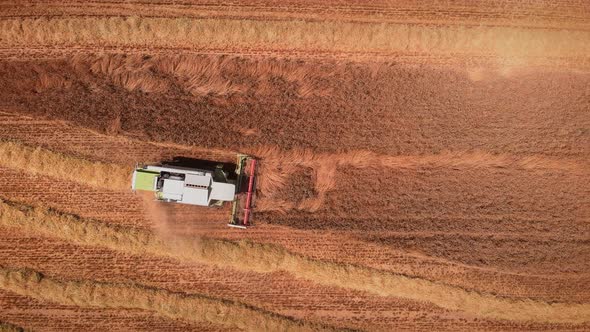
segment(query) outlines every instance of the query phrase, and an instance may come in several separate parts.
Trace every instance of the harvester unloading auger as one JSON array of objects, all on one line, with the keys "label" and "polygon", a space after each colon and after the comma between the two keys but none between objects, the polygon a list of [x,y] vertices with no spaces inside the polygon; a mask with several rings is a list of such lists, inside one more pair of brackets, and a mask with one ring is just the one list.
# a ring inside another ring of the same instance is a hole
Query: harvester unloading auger
[{"label": "harvester unloading auger", "polygon": [[132,177],[132,190],[150,191],[155,193],[155,199],[163,201],[211,207],[222,205],[226,202],[232,202],[231,216],[228,227],[245,228],[251,224],[253,207],[255,198],[256,172],[257,160],[248,155],[238,154],[235,169],[231,170],[232,164],[201,160],[191,160],[189,167],[185,165],[137,165]]}]

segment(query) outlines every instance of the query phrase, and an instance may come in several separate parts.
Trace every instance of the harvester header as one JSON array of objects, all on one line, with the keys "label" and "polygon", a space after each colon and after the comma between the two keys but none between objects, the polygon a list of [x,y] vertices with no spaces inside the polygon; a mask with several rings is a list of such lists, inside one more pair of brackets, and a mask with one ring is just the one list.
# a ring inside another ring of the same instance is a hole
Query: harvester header
[{"label": "harvester header", "polygon": [[192,159],[189,166],[183,165],[138,165],[134,171],[132,178],[132,190],[150,191],[154,193],[156,199],[161,201],[212,207],[221,206],[226,202],[232,202],[231,214],[228,226],[240,228],[245,228],[251,224],[252,213],[255,197],[256,174],[257,160],[247,155],[239,154],[235,164]]}]

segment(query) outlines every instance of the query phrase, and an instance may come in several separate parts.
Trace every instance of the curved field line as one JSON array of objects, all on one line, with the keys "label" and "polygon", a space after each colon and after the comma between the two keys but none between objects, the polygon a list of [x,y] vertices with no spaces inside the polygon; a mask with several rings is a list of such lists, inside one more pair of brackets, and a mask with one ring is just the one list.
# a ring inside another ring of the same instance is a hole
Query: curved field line
[{"label": "curved field line", "polygon": [[45,209],[2,202],[0,206],[0,226],[14,227],[24,231],[57,238],[81,245],[97,246],[140,255],[150,255],[168,257],[181,260],[262,273],[284,271],[319,284],[362,291],[381,296],[391,296],[428,302],[443,308],[460,311],[477,316],[494,319],[579,324],[590,321],[590,304],[549,303],[533,300],[512,300],[464,290],[459,288],[425,280],[398,275],[357,266],[336,264],[314,260],[294,254],[276,246],[243,241],[235,242],[211,239],[162,239],[144,231],[113,227]]},{"label": "curved field line", "polygon": [[478,55],[521,58],[550,57],[576,57],[587,58],[590,53],[590,31],[512,27],[438,25],[394,23],[316,22],[296,20],[280,21],[270,21],[239,19],[161,18],[132,17],[98,17],[1,19],[0,24],[0,47],[28,46],[85,45],[101,47],[108,46],[179,47],[234,50],[260,47],[273,50],[298,51],[311,50],[329,52],[421,54],[450,55]]},{"label": "curved field line", "polygon": [[90,161],[54,152],[44,149],[31,147],[15,142],[0,142],[0,166],[10,168],[21,170],[33,174],[41,174],[82,184],[112,190],[128,190],[130,186],[131,169],[117,165]]},{"label": "curved field line", "polygon": [[26,270],[16,270],[0,267],[0,288],[22,295],[45,301],[68,305],[88,307],[138,309],[150,311],[167,318],[210,323],[223,326],[228,328],[252,331],[307,331],[330,330],[334,329],[306,323],[231,301],[214,299],[198,295],[187,295],[175,293],[166,290],[149,288],[138,285],[104,283],[91,281],[62,281],[48,278],[37,272]]}]

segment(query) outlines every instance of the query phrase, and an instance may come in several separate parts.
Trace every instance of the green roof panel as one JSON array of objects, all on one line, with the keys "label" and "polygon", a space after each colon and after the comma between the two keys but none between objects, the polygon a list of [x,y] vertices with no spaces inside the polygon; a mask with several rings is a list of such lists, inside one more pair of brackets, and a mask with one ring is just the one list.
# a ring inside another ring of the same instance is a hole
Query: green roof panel
[{"label": "green roof panel", "polygon": [[159,174],[159,172],[155,172],[147,171],[142,169],[138,169],[135,173],[135,190],[151,191],[155,191],[154,187],[155,179]]}]

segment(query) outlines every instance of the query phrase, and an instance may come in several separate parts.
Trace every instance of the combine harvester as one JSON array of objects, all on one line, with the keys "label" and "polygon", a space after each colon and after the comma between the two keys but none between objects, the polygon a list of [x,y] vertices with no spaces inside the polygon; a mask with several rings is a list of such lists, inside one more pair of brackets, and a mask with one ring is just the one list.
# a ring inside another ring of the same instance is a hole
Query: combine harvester
[{"label": "combine harvester", "polygon": [[256,165],[257,160],[249,156],[238,154],[235,171],[227,169],[235,166],[231,164],[199,160],[193,161],[201,165],[194,168],[169,165],[137,165],[132,177],[132,190],[150,191],[155,193],[155,198],[161,201],[212,207],[221,206],[226,202],[232,202],[232,208],[229,226],[244,229],[251,225],[252,213],[252,207],[254,203]]}]

